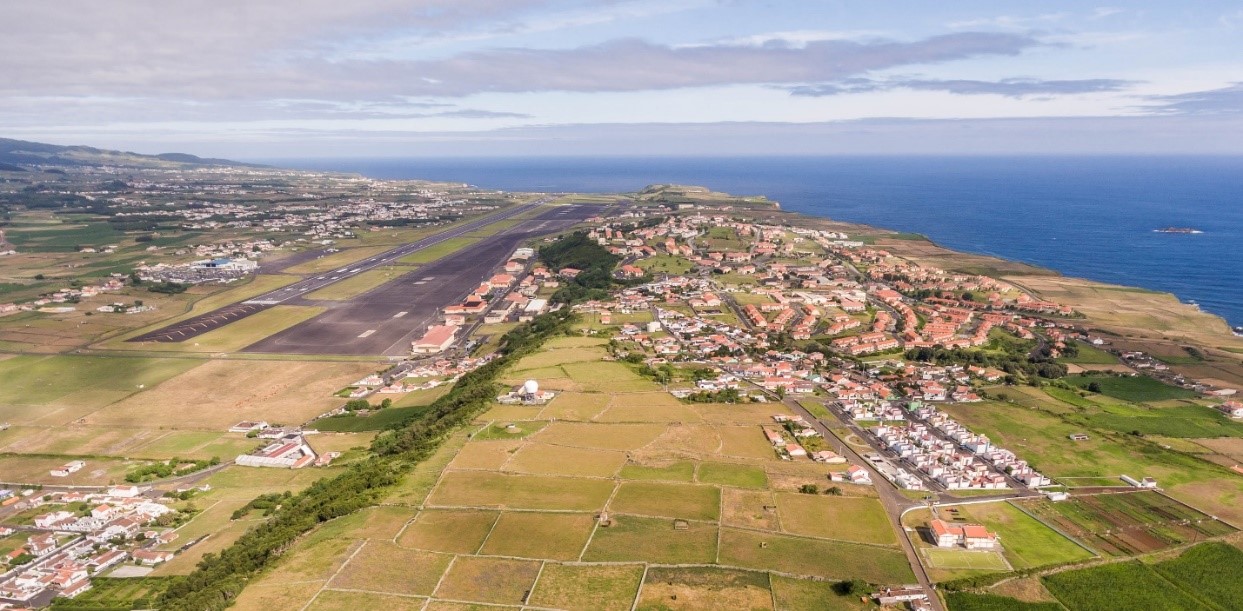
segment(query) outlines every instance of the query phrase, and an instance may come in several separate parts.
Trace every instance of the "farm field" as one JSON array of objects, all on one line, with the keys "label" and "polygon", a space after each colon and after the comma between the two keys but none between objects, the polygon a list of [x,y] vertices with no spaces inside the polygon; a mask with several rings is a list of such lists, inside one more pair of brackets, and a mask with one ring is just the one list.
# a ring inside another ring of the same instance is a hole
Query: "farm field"
[{"label": "farm field", "polygon": [[1025,501],[1020,503],[1023,508],[1106,555],[1125,556],[1148,553],[1184,543],[1235,532],[1234,528],[1194,509],[1153,492],[1136,492],[1120,494],[1103,494],[1091,496],[1073,496],[1069,500],[1056,503],[1045,501]]},{"label": "farm field", "polygon": [[1086,389],[1089,384],[1096,383],[1101,387],[1101,394],[1131,402],[1138,403],[1176,399],[1193,398],[1198,395],[1193,391],[1171,386],[1147,376],[1082,376],[1068,376],[1063,380],[1071,385]]},{"label": "farm field", "polygon": [[48,425],[67,424],[95,410],[166,381],[201,365],[199,361],[179,359],[161,359],[130,357],[44,356],[22,356],[0,360],[0,385],[6,390],[0,400],[0,420],[14,424],[41,424]]},{"label": "farm field", "polygon": [[1206,609],[1205,605],[1171,584],[1149,567],[1137,561],[1132,561],[1058,573],[1041,578],[1047,588],[1065,606],[1076,611],[1105,611],[1123,608],[1140,609],[1158,609],[1174,611]]},{"label": "farm field", "polygon": [[[998,533],[1003,554],[1007,564],[1018,570],[1085,560],[1093,558],[1094,554],[1007,502],[941,507],[938,512],[941,518],[952,522],[956,521],[983,524],[990,532]],[[909,513],[904,521],[909,526],[924,528],[931,517],[928,511],[922,510]],[[932,545],[928,540],[922,540],[923,545]],[[1007,570],[1005,566],[997,570]]]},{"label": "farm field", "polygon": [[[943,405],[943,410],[972,430],[988,435],[997,445],[1011,449],[1028,461],[1036,469],[1058,481],[1080,482],[1076,478],[1094,478],[1092,485],[1124,485],[1117,478],[1124,473],[1133,477],[1153,477],[1170,496],[1231,523],[1243,523],[1243,479],[1226,469],[1184,453],[1166,450],[1155,443],[1129,435],[1112,434],[1069,422],[1055,415],[1036,410],[1001,403]],[[1086,430],[1091,438],[1086,441],[1072,441],[1067,436]]]}]

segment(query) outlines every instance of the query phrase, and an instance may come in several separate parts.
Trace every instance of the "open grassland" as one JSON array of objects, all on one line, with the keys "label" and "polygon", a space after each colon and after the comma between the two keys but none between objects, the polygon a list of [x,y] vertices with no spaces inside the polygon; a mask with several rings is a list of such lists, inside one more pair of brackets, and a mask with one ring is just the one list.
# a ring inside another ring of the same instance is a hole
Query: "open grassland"
[{"label": "open grassland", "polygon": [[347,413],[314,420],[310,426],[320,431],[340,433],[357,433],[381,431],[395,425],[412,419],[428,411],[427,406],[414,406],[410,407],[391,407],[377,411],[373,411],[366,413]]},{"label": "open grassland", "polygon": [[500,470],[509,460],[521,445],[521,441],[514,439],[509,440],[499,439],[482,441],[477,440],[464,446],[453,459],[451,467],[458,470],[467,469]]},{"label": "open grassland", "polygon": [[683,257],[670,255],[657,255],[640,260],[636,265],[650,274],[666,274],[679,275],[684,274],[694,268],[694,264],[689,260]]},{"label": "open grassland", "polygon": [[347,300],[380,286],[386,283],[396,279],[408,270],[399,270],[392,268],[379,268],[360,273],[349,277],[323,288],[304,295],[305,298],[315,300]]},{"label": "open grassland", "polygon": [[997,445],[1010,449],[1030,462],[1033,467],[1054,478],[1105,478],[1114,482],[1124,473],[1133,477],[1152,476],[1173,497],[1233,523],[1243,523],[1243,478],[1222,468],[1182,453],[1166,450],[1154,443],[1127,435],[1113,434],[1087,429],[1091,438],[1086,441],[1072,441],[1067,437],[1073,433],[1084,432],[1086,427],[1070,423],[1054,415],[1011,405],[982,403],[946,405],[942,409],[972,430],[988,435]]},{"label": "open grassland", "polygon": [[780,525],[775,496],[771,491],[757,491],[723,488],[721,525],[780,532]]},{"label": "open grassland", "polygon": [[1091,568],[1057,573],[1043,577],[1046,587],[1066,606],[1077,611],[1111,611],[1119,609],[1157,609],[1173,611],[1205,609],[1205,605],[1175,587],[1146,565],[1133,561],[1096,566]]},{"label": "open grassland", "polygon": [[881,504],[876,499],[863,497],[838,497],[792,493],[776,493],[775,497],[781,524],[787,533],[863,543],[886,545],[897,545],[897,538]]},{"label": "open grassland", "polygon": [[9,455],[0,455],[0,480],[8,482],[47,485],[78,485],[103,486],[123,482],[125,475],[131,468],[148,463],[145,461],[93,458],[87,460],[84,468],[66,477],[54,477],[48,472],[65,464],[69,459],[65,457],[52,457]]},{"label": "open grassland", "polygon": [[717,487],[659,482],[629,481],[621,484],[609,506],[613,512],[696,520],[715,520],[719,517],[720,491]]},{"label": "open grassland", "polygon": [[682,610],[739,609],[756,610],[774,608],[768,574],[710,567],[664,568],[649,568],[636,609],[651,611],[675,609]]},{"label": "open grassland", "polygon": [[554,509],[588,511],[599,511],[615,486],[610,480],[528,475],[505,475],[497,473],[469,471],[452,471],[445,474],[440,484],[429,499],[429,504],[435,506],[492,507],[514,509]]},{"label": "open grassland", "polygon": [[1025,501],[1021,505],[1030,512],[1105,554],[1118,556],[1142,554],[1201,539],[1235,532],[1234,528],[1194,509],[1153,492],[1137,492],[1131,493],[1073,497],[1067,501],[1053,503],[1046,501]]},{"label": "open grassland", "polygon": [[493,528],[481,550],[480,554],[555,560],[577,560],[592,533],[595,523],[593,514],[505,512]]},{"label": "open grassland", "polygon": [[638,565],[577,565],[549,563],[545,565],[529,601],[531,605],[575,611],[629,611],[638,591],[643,574],[643,567]]},{"label": "open grassland", "polygon": [[593,362],[600,361],[606,354],[603,347],[594,346],[571,347],[541,351],[523,358],[510,371],[519,372],[574,363]]},{"label": "open grassland", "polygon": [[1078,352],[1074,357],[1065,357],[1057,359],[1060,363],[1081,365],[1088,369],[1093,365],[1111,365],[1119,363],[1118,358],[1106,351],[1084,342],[1073,342],[1077,348]]},{"label": "open grassland", "polygon": [[251,451],[259,444],[258,440],[246,439],[244,435],[213,432],[187,431],[167,431],[150,429],[93,427],[72,425],[67,427],[41,428],[16,427],[5,432],[13,434],[0,436],[0,452],[41,454],[96,456],[100,455],[135,458],[156,459],[184,458],[189,459],[207,459],[218,457],[227,460],[238,454]]},{"label": "open grassland", "polygon": [[527,593],[532,589],[541,567],[541,562],[498,558],[458,556],[436,590],[436,597],[445,599],[521,606]]},{"label": "open grassland", "polygon": [[472,554],[480,548],[496,523],[500,513],[493,511],[459,510],[452,511],[432,510],[423,510],[416,518],[399,536],[398,543],[403,547],[458,554]]},{"label": "open grassland", "polygon": [[579,384],[584,388],[602,392],[616,392],[621,393],[659,390],[659,386],[653,382],[641,377],[629,367],[621,363],[615,362],[579,362],[563,364],[562,368],[571,380]]},{"label": "open grassland", "polygon": [[[276,423],[297,424],[336,407],[342,402],[331,394],[346,384],[372,372],[373,365],[365,363],[351,363],[213,360],[192,369],[159,385],[93,413],[87,419],[88,424],[112,426],[224,429],[238,421],[261,419]],[[166,359],[176,363],[186,363],[179,359]]]},{"label": "open grassland", "polygon": [[691,522],[682,530],[675,529],[673,519],[647,518],[623,515],[615,516],[612,526],[597,529],[583,557],[584,561],[601,562],[643,562],[669,564],[712,563],[716,558],[717,527],[711,523]]},{"label": "open grassland", "polygon": [[0,361],[0,385],[4,390],[0,400],[0,420],[16,424],[66,424],[94,410],[166,381],[201,364],[193,360],[120,357],[55,356],[18,356]]},{"label": "open grassland", "polygon": [[720,548],[720,562],[724,564],[764,570],[776,570],[796,575],[816,576],[831,579],[861,578],[871,583],[910,583],[914,578],[905,555],[900,550],[874,546],[723,528],[721,533]]},{"label": "open grassland", "polygon": [[231,608],[240,611],[271,611],[275,609],[300,609],[312,601],[325,585],[325,581],[277,582],[258,581],[251,584],[242,591]]},{"label": "open grassland", "polygon": [[831,582],[793,579],[777,575],[770,575],[770,583],[776,610],[785,611],[794,611],[808,609],[814,609],[822,611],[851,611],[871,608],[871,604],[860,601],[859,597],[839,594]]},{"label": "open grassland", "polygon": [[548,445],[539,443],[526,443],[505,466],[505,470],[523,473],[554,475],[609,477],[615,474],[627,460],[624,452]]}]

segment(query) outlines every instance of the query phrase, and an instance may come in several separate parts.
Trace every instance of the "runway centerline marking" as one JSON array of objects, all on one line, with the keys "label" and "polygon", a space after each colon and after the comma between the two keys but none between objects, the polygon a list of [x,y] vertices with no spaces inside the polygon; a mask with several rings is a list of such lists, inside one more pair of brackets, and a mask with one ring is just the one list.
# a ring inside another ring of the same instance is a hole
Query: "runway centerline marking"
[{"label": "runway centerline marking", "polygon": [[397,313],[392,317],[395,318],[400,318],[404,316],[409,312],[406,311],[402,311]]},{"label": "runway centerline marking", "polygon": [[370,329],[358,335],[358,338],[365,338],[371,335],[377,331],[374,329]]}]

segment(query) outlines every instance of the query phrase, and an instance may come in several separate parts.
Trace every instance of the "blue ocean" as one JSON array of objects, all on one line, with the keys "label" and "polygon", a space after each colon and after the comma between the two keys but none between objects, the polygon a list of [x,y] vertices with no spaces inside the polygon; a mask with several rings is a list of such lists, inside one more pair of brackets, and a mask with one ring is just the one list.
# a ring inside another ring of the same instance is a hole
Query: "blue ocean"
[{"label": "blue ocean", "polygon": [[[535,158],[356,159],[264,160],[284,167],[355,172],[373,177],[463,182],[487,188],[517,191],[625,192],[654,183],[694,184],[740,195],[767,195],[786,210],[922,234],[947,247],[1031,263],[1077,277],[1170,292],[1228,320],[1232,326],[1243,325],[1243,157],[953,157]],[[1170,226],[1196,228],[1201,234],[1158,233],[1153,230]]]}]

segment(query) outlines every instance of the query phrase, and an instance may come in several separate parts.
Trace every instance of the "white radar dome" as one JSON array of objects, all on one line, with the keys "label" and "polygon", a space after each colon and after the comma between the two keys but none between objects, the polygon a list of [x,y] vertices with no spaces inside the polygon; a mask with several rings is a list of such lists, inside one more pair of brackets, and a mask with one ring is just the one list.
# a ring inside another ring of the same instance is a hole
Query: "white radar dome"
[{"label": "white radar dome", "polygon": [[538,383],[534,380],[529,380],[524,383],[523,388],[523,392],[529,395],[533,395],[537,393],[539,389]]}]

